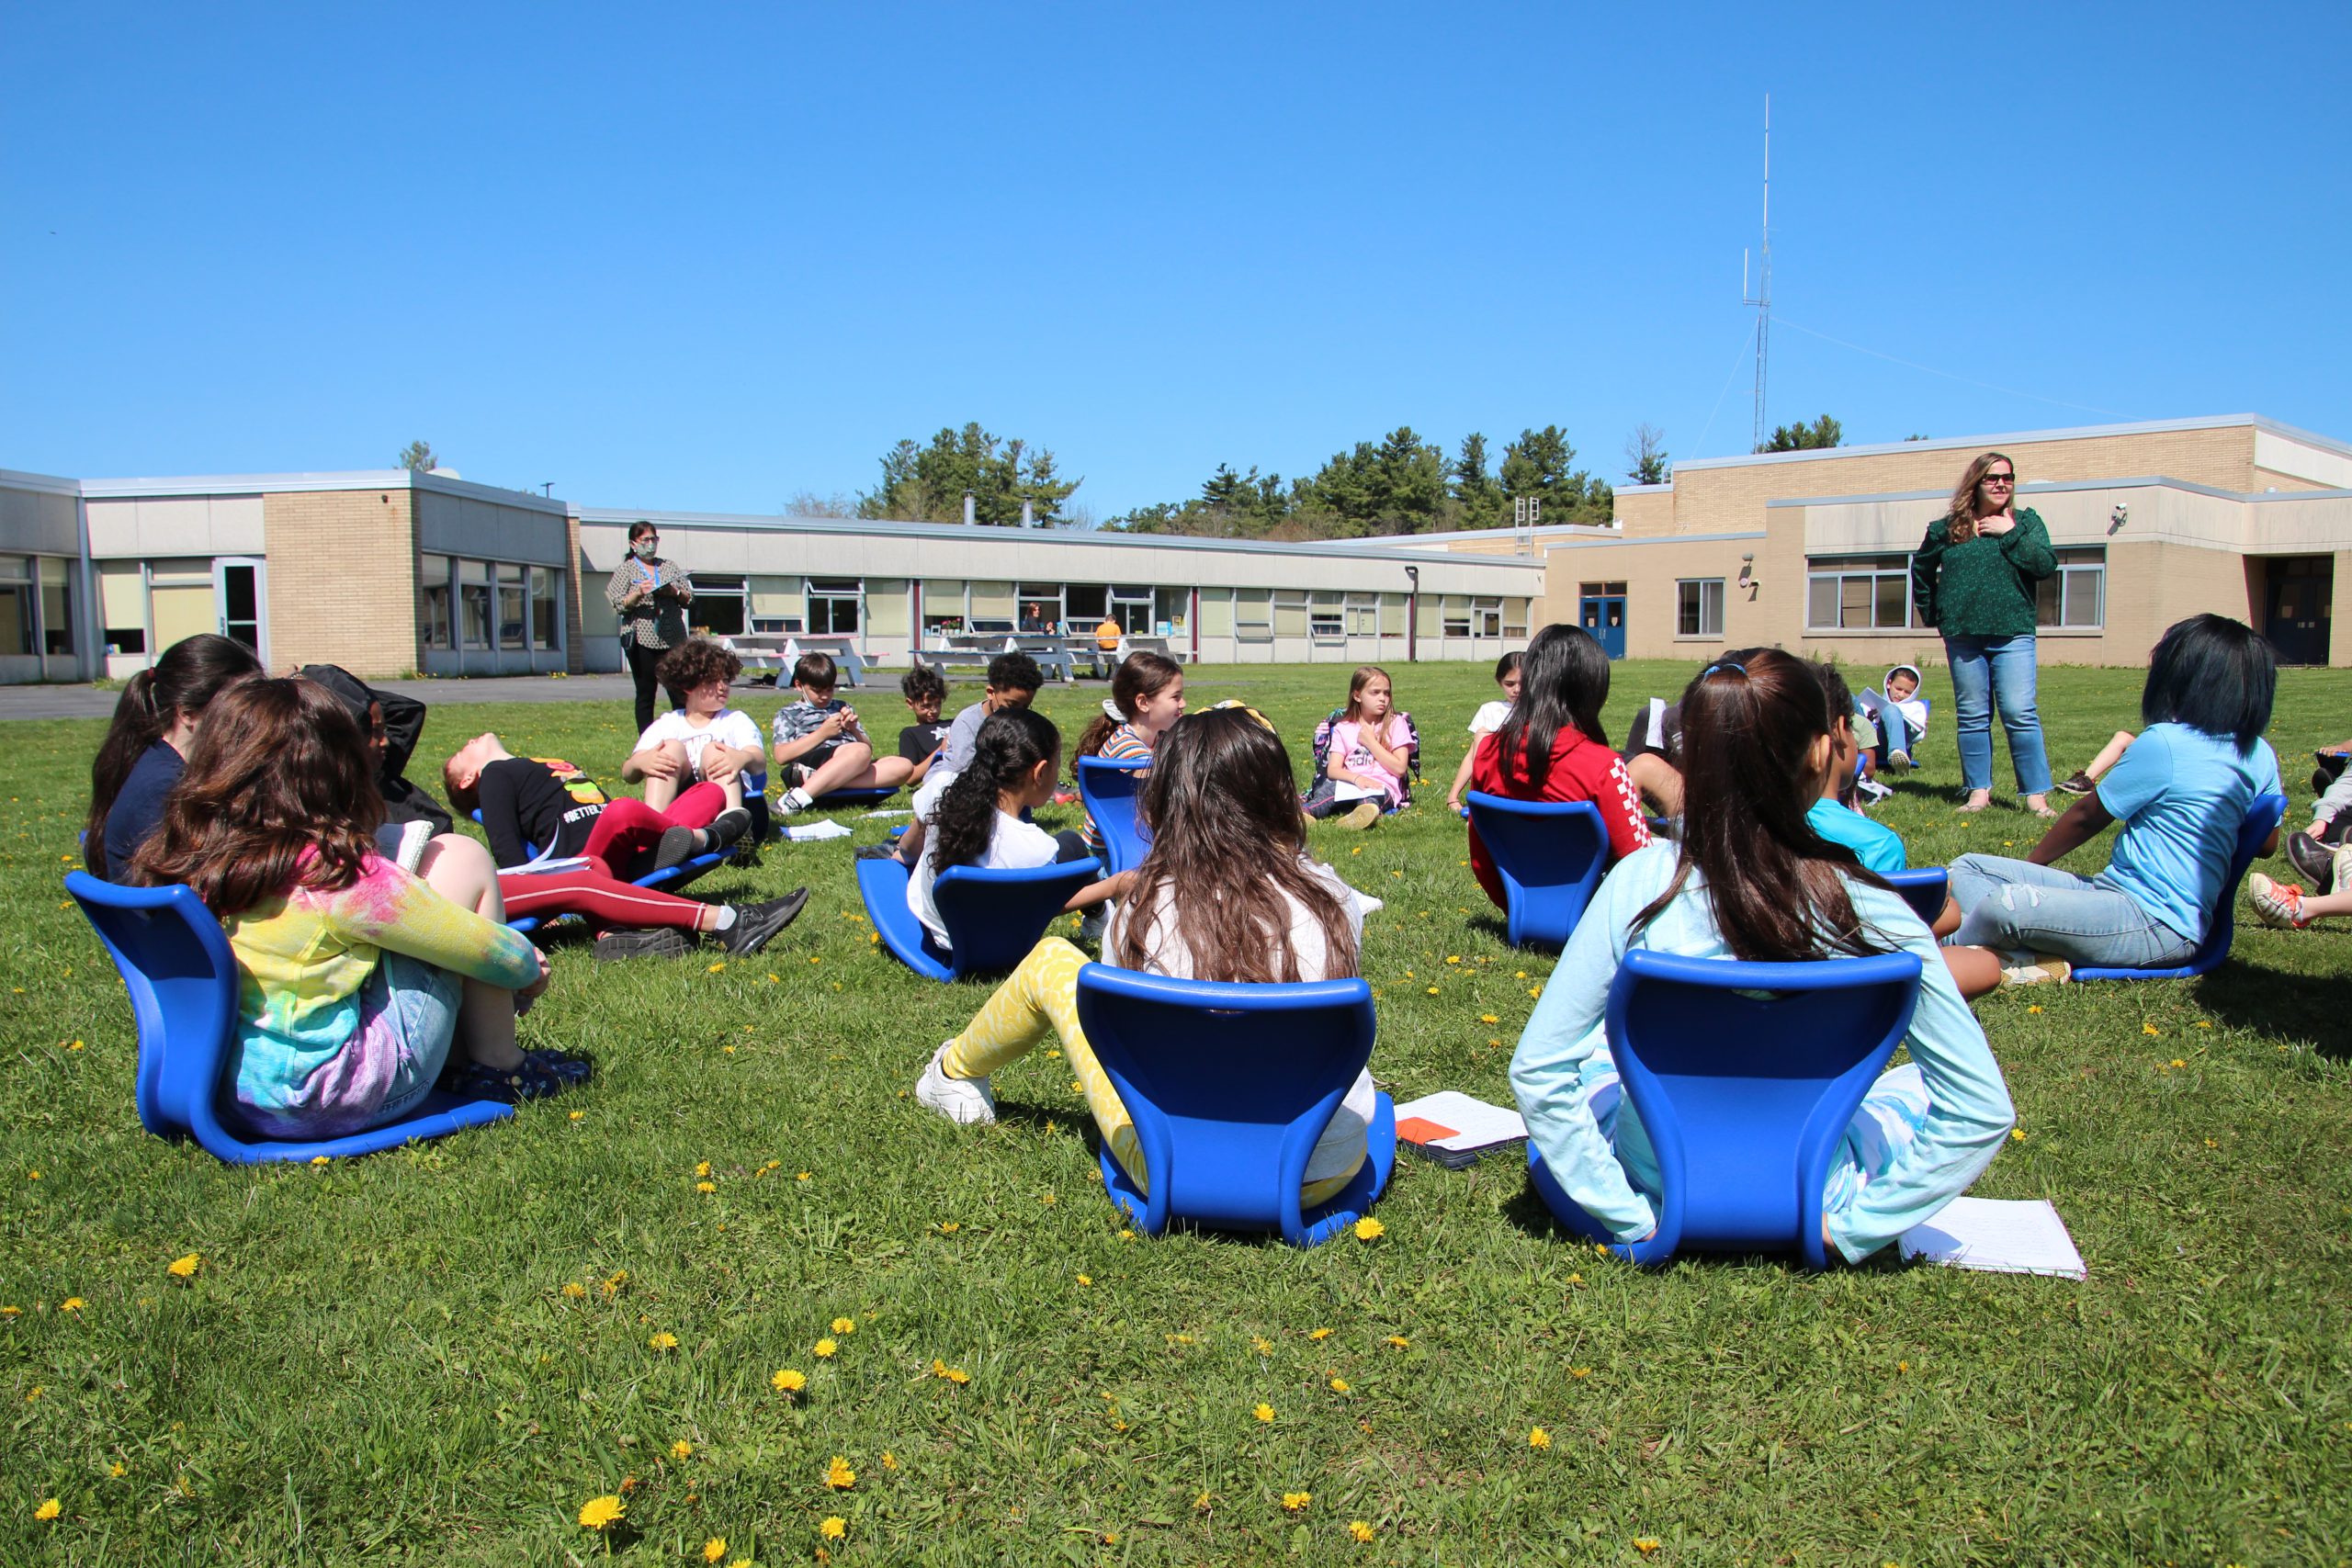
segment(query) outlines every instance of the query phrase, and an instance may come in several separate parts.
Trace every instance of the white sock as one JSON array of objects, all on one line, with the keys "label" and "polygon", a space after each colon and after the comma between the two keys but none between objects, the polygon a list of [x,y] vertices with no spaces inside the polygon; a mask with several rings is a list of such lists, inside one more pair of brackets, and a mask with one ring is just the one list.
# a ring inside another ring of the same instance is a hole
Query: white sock
[{"label": "white sock", "polygon": [[709,930],[713,931],[723,931],[732,928],[737,923],[738,910],[732,906],[721,906],[717,908],[715,920]]},{"label": "white sock", "polygon": [[804,809],[812,803],[813,797],[798,785],[787,792],[786,800],[788,806],[793,809]]}]

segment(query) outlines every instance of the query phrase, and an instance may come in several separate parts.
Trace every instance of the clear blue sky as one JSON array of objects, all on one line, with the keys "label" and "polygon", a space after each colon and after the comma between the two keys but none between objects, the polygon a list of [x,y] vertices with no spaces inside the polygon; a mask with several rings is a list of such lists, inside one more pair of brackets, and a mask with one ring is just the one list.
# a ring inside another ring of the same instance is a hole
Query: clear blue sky
[{"label": "clear blue sky", "polygon": [[890,443],[969,420],[1055,449],[1096,516],[1191,493],[1219,461],[1295,474],[1403,423],[1445,444],[1555,422],[1610,479],[1636,422],[1658,424],[1677,458],[1744,451],[1751,424],[1740,254],[1758,238],[1761,101],[1772,93],[1776,314],[1770,411],[1776,421],[1835,412],[1852,442],[2249,411],[2352,439],[2350,6],[1771,9],[1170,6],[712,7],[10,6],[0,55],[0,466],[86,477],[381,467],[420,435],[469,478],[604,504],[775,512],[791,494],[866,489]]}]

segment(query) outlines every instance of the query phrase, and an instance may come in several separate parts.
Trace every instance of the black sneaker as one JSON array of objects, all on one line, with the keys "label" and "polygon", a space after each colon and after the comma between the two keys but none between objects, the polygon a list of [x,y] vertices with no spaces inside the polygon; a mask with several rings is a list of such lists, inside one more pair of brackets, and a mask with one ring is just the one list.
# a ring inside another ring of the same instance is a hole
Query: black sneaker
[{"label": "black sneaker", "polygon": [[737,907],[736,923],[715,935],[718,944],[729,953],[740,956],[754,953],[793,921],[808,900],[805,886],[775,901]]},{"label": "black sneaker", "polygon": [[670,869],[695,856],[699,852],[698,845],[702,836],[699,830],[684,827],[673,827],[665,830],[658,843],[654,857],[653,870],[659,871]]},{"label": "black sneaker", "polygon": [[688,951],[691,944],[685,933],[671,928],[650,928],[610,931],[596,937],[592,954],[597,961],[616,961],[634,958],[681,956]]},{"label": "black sneaker", "polygon": [[2286,856],[2298,872],[2312,883],[2315,893],[2324,894],[2332,889],[2335,852],[2305,832],[2298,830],[2287,839]]},{"label": "black sneaker", "polygon": [[854,852],[854,858],[857,860],[873,860],[898,859],[896,841],[887,841],[857,847]]},{"label": "black sneaker", "polygon": [[2089,795],[2096,788],[2096,782],[2085,771],[2077,770],[2073,775],[2058,784],[2055,788],[2071,795],[2081,796]]},{"label": "black sneaker", "polygon": [[731,807],[720,813],[708,826],[706,835],[708,849],[720,850],[733,844],[749,830],[752,821],[751,812],[745,807]]}]

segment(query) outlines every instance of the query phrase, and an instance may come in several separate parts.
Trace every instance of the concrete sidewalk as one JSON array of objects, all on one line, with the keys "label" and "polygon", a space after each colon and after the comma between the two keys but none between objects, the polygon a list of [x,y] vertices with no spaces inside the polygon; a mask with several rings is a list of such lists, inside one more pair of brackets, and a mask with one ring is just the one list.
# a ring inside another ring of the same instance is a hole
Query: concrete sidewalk
[{"label": "concrete sidewalk", "polygon": [[[626,714],[633,709],[634,687],[627,674],[602,674],[554,679],[542,675],[468,679],[439,679],[371,682],[377,689],[412,696],[434,707],[473,703],[524,703],[530,704],[610,703]],[[120,692],[77,684],[0,685],[0,719],[107,717],[112,715]]]}]

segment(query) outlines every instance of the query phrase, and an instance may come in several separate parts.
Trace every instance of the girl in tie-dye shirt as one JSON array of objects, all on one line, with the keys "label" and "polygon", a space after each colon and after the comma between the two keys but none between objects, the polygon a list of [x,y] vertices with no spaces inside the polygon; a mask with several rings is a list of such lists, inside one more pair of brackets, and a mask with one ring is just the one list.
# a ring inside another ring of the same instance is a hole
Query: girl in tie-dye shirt
[{"label": "girl in tie-dye shirt", "polygon": [[470,1091],[514,1098],[551,1091],[584,1076],[584,1065],[552,1052],[523,1052],[514,1042],[515,998],[528,1000],[545,987],[548,967],[534,945],[493,917],[458,905],[377,852],[374,832],[382,814],[358,728],[331,693],[302,680],[254,680],[220,695],[197,740],[160,830],[134,863],[134,881],[188,884],[220,918],[241,974],[232,1109],[258,1134],[331,1138],[395,1120],[413,1109],[440,1079],[455,1043],[465,1048],[457,1074]]}]

